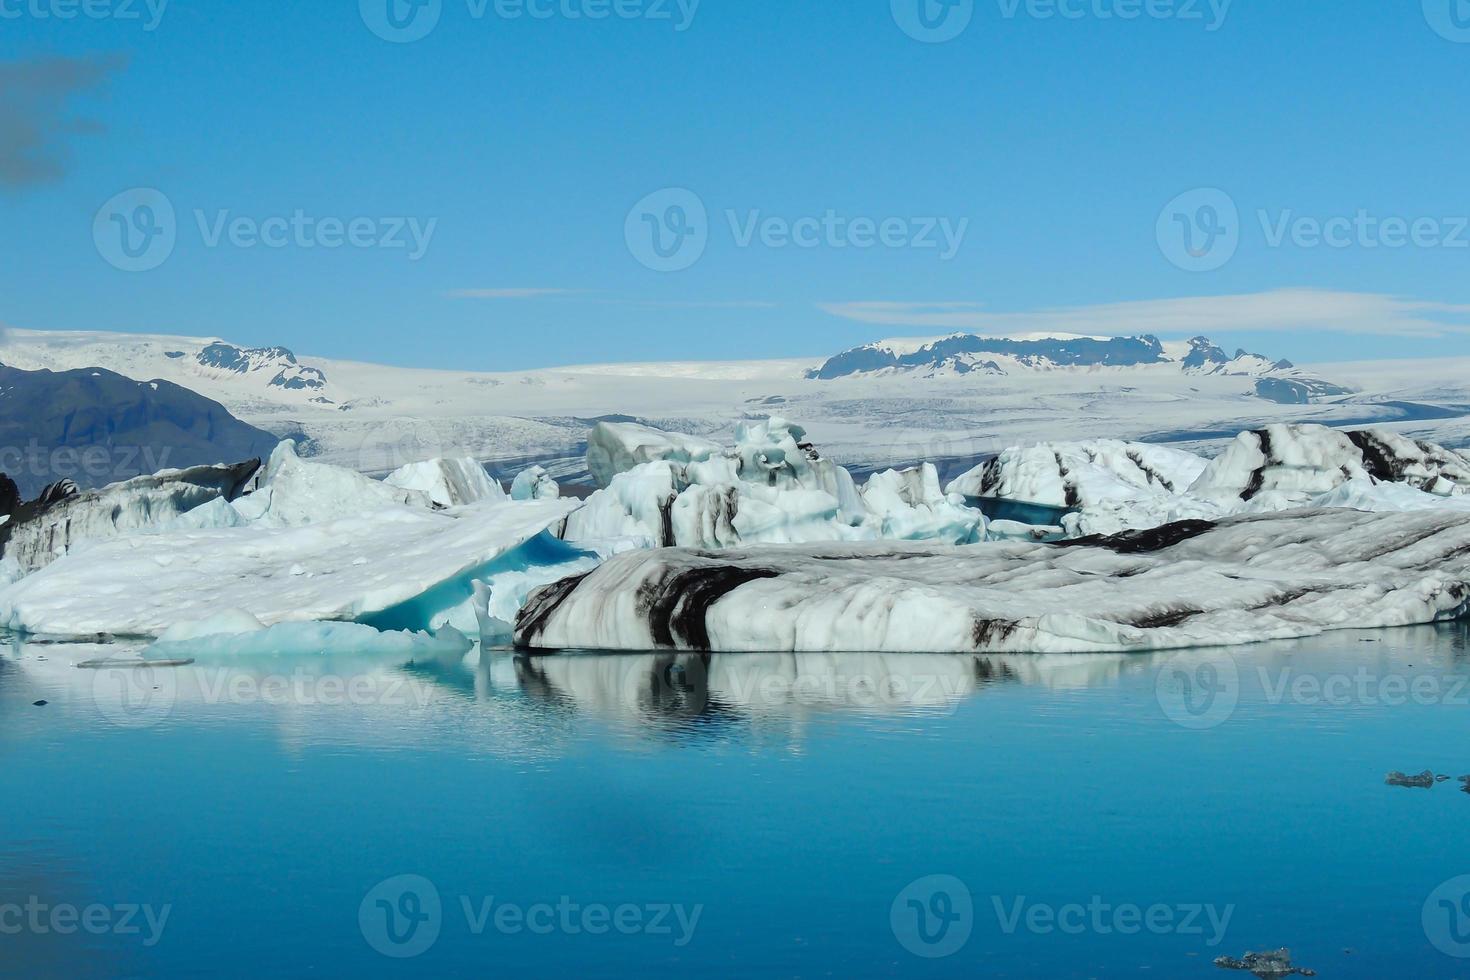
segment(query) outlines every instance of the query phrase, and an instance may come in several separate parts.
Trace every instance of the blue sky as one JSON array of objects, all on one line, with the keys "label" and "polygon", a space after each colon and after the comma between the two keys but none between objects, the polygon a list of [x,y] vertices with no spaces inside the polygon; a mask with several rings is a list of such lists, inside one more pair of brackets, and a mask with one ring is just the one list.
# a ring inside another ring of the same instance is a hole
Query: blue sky
[{"label": "blue sky", "polygon": [[[0,0],[0,208],[8,222],[0,274],[0,322],[19,327],[209,334],[324,356],[491,370],[591,361],[816,356],[879,337],[975,330],[1195,333],[1300,361],[1470,354],[1470,152],[1470,2],[1422,0],[961,0],[945,21],[938,0],[550,0],[429,0],[415,22],[409,0],[209,1],[86,0]],[[385,41],[389,1],[418,41]],[[920,1],[949,41],[929,44],[915,12]]]}]

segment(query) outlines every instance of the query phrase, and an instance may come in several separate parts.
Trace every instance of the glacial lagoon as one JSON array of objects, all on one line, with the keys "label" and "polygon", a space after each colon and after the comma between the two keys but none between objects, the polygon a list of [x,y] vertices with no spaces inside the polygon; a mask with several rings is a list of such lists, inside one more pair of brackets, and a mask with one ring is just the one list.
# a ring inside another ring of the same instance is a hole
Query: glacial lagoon
[{"label": "glacial lagoon", "polygon": [[[518,655],[511,650],[405,667],[388,654],[210,660],[173,668],[78,669],[76,663],[138,654],[122,646],[9,643],[0,657],[0,788],[6,831],[0,857],[0,932],[22,914],[41,924],[0,935],[0,976],[228,976],[248,962],[282,976],[661,976],[1230,977],[1214,959],[1289,946],[1294,964],[1337,978],[1470,976],[1470,800],[1458,777],[1470,774],[1470,624],[1459,623],[1153,656]],[[1387,773],[1447,775],[1425,788],[1386,785]]]}]

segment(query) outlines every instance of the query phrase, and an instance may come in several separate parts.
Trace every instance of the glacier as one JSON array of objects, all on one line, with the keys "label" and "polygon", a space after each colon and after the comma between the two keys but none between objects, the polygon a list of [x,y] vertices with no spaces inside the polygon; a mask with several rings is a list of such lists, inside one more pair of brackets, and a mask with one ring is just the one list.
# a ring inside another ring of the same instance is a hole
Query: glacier
[{"label": "glacier", "polygon": [[1462,513],[1442,511],[1377,514],[1346,510],[1296,510],[1281,513],[1175,523],[1156,529],[1054,544],[995,542],[962,547],[909,543],[637,551],[616,556],[586,575],[564,580],[533,593],[517,621],[516,644],[529,649],[684,650],[735,652],[1046,653],[1137,651],[1234,644],[1311,636],[1326,630],[1411,625],[1458,618],[1470,613],[1470,523]]}]

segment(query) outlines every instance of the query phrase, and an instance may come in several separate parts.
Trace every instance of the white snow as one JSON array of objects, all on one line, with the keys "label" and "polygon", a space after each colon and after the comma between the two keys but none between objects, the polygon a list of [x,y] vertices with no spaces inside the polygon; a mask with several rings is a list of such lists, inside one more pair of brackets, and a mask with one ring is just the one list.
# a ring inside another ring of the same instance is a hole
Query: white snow
[{"label": "white snow", "polygon": [[1337,509],[1232,518],[1219,525],[1180,525],[1094,546],[993,542],[961,548],[912,544],[745,548],[725,555],[684,550],[638,552],[615,557],[585,578],[535,593],[518,621],[517,641],[532,648],[632,650],[667,648],[726,651],[879,652],[1085,652],[1166,649],[1310,636],[1327,630],[1407,625],[1451,619],[1470,613],[1470,522],[1459,512],[1372,514]]}]

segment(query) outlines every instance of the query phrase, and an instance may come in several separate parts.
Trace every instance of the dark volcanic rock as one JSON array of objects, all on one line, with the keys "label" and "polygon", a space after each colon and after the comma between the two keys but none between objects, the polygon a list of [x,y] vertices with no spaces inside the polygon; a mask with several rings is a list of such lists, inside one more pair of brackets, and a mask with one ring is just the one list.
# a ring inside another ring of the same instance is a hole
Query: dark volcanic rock
[{"label": "dark volcanic rock", "polygon": [[1223,969],[1248,971],[1259,978],[1279,978],[1293,975],[1316,976],[1316,972],[1310,969],[1294,967],[1291,962],[1289,949],[1283,948],[1272,952],[1263,953],[1247,952],[1241,960],[1223,956],[1214,961],[1215,965]]},{"label": "dark volcanic rock", "polygon": [[221,404],[166,381],[139,382],[97,367],[61,372],[23,370],[0,366],[0,468],[16,486],[0,485],[0,503],[9,502],[12,511],[22,498],[34,497],[44,489],[70,482],[73,490],[98,487],[158,471],[268,456],[279,439],[232,416]]},{"label": "dark volcanic rock", "polygon": [[1409,788],[1432,788],[1436,782],[1435,776],[1431,771],[1427,770],[1417,775],[1407,775],[1401,772],[1395,771],[1388,774],[1385,780],[1386,785]]}]

